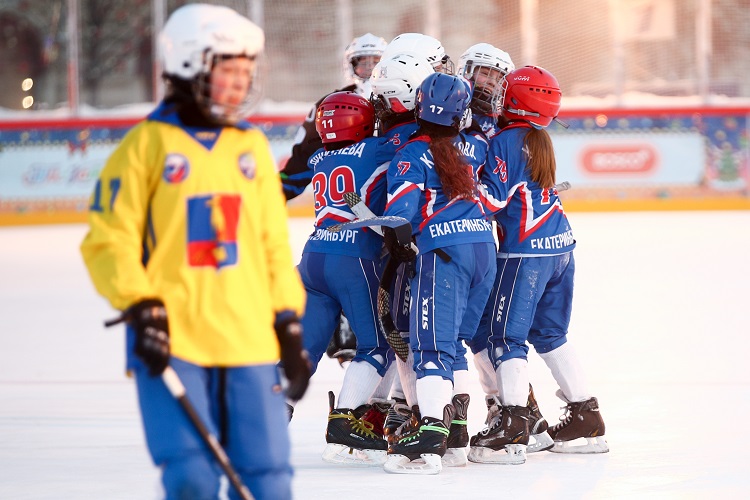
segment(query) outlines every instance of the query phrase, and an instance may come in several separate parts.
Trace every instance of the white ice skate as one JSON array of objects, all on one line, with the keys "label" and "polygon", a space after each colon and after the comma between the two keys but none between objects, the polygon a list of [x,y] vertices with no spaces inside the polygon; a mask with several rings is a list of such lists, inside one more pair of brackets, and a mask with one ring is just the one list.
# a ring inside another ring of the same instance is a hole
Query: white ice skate
[{"label": "white ice skate", "polygon": [[329,443],[326,447],[323,453],[322,458],[325,462],[334,464],[343,465],[366,467],[378,466],[383,465],[387,457],[387,452],[384,450],[358,449],[342,444]]},{"label": "white ice skate", "polygon": [[385,471],[390,473],[401,474],[433,475],[441,473],[442,468],[441,456],[435,454],[422,454],[419,459],[411,460],[403,455],[394,454],[389,455],[383,466]]}]

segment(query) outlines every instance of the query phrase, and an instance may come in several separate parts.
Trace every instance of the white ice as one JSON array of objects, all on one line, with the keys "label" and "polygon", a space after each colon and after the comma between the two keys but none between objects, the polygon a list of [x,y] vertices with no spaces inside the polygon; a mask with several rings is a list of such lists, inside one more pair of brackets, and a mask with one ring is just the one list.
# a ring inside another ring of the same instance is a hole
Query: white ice
[{"label": "white ice", "polygon": [[[744,428],[750,416],[750,212],[569,213],[578,244],[576,292],[570,338],[582,358],[606,424],[610,453],[596,456],[566,456],[546,452],[530,455],[525,465],[511,466],[469,464],[466,468],[446,469],[438,476],[391,476],[378,468],[358,469],[333,466],[322,462],[328,390],[339,391],[343,373],[336,362],[325,358],[304,400],[298,405],[290,429],[293,441],[294,493],[299,499],[464,498],[747,498],[750,481],[750,438]],[[87,229],[82,225],[0,228],[0,499],[160,499],[159,472],[151,463],[144,444],[133,382],[123,376],[123,329],[104,330],[102,322],[116,314],[94,291],[79,256],[78,245]],[[530,353],[531,379],[544,416],[556,423],[562,404],[554,395],[555,384],[539,356]],[[478,385],[469,408],[469,432],[480,431],[486,412]],[[290,221],[297,256],[313,224],[310,219],[294,219]]]}]

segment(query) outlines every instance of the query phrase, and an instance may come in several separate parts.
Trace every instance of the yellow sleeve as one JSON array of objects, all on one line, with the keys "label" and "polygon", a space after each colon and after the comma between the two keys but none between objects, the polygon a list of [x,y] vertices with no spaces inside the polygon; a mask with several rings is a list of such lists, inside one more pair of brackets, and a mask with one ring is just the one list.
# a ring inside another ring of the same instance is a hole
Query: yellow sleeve
[{"label": "yellow sleeve", "polygon": [[145,122],[133,128],[123,139],[107,161],[100,175],[90,199],[88,220],[89,230],[80,247],[85,264],[97,291],[108,300],[114,308],[122,310],[141,299],[155,296],[142,263],[143,253],[143,244],[147,222],[147,211],[151,190],[156,181],[150,177],[158,153],[149,138],[149,125]]},{"label": "yellow sleeve", "polygon": [[262,199],[260,205],[265,212],[262,218],[265,224],[263,231],[264,237],[264,246],[268,268],[270,273],[271,299],[273,309],[276,313],[287,310],[295,311],[298,316],[302,316],[305,307],[306,293],[293,260],[289,238],[288,221],[288,216],[280,178],[278,174],[268,141],[264,134],[258,133],[262,137],[257,153],[259,168],[259,180],[262,184],[259,190]]}]

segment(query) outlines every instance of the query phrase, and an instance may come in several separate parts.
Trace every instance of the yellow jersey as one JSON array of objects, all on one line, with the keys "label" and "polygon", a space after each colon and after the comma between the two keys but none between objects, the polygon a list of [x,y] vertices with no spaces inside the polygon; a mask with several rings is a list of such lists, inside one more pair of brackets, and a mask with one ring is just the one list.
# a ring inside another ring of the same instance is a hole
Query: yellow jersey
[{"label": "yellow jersey", "polygon": [[273,327],[275,315],[283,310],[303,314],[306,294],[292,259],[284,195],[267,138],[261,131],[246,126],[213,128],[184,127],[167,105],[163,105],[128,132],[108,160],[99,177],[89,208],[89,231],[81,245],[83,258],[96,288],[116,309],[123,310],[145,298],[160,298],[165,304],[169,319],[172,355],[201,366],[235,366],[273,363],[279,359],[279,347]]}]

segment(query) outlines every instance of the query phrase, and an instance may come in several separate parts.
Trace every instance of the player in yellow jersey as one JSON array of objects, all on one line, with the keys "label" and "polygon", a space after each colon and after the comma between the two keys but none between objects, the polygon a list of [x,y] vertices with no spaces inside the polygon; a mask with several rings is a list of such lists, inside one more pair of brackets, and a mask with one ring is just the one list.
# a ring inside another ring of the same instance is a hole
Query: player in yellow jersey
[{"label": "player in yellow jersey", "polygon": [[256,498],[290,498],[292,474],[284,392],[276,366],[281,357],[287,384],[286,396],[296,401],[304,394],[309,378],[309,364],[302,348],[299,318],[305,307],[305,292],[291,257],[284,195],[266,136],[242,120],[258,100],[257,59],[263,50],[264,34],[255,24],[227,7],[192,3],[173,12],[159,38],[168,95],[152,113],[126,135],[102,171],[91,200],[88,233],[80,248],[95,287],[127,321],[127,367],[135,376],[146,439],[153,461],[162,468],[162,481],[168,498],[215,498],[219,490],[220,469],[159,376],[170,365],[187,388],[187,396],[211,432],[220,438],[235,469]]}]

